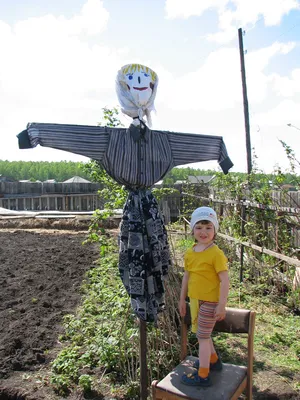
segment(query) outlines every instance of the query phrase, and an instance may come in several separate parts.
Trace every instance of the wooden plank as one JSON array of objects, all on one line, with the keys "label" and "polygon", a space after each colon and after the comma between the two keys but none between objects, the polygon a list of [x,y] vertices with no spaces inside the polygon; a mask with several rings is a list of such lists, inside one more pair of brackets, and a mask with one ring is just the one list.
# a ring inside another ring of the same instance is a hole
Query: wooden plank
[{"label": "wooden plank", "polygon": [[[300,260],[296,259],[292,257],[286,256],[280,253],[275,252],[250,243],[248,242],[241,241],[228,235],[223,234],[219,232],[218,231],[218,236],[230,241],[234,241],[236,243],[253,249],[258,251],[263,254],[268,254],[289,264],[298,267],[300,267]],[[186,235],[185,234],[184,232],[176,232],[176,234],[182,235]],[[184,219],[185,223],[190,223],[184,218],[183,216],[183,221]],[[170,232],[172,231],[167,231]]]},{"label": "wooden plank", "polygon": [[196,198],[208,200],[214,203],[220,203],[228,205],[236,205],[238,204],[260,209],[265,210],[279,211],[296,214],[300,214],[300,208],[290,207],[267,206],[263,204],[247,201],[226,200],[211,198],[195,195],[189,193],[183,192],[181,194]]},{"label": "wooden plank", "polygon": [[233,241],[238,244],[243,245],[258,251],[263,254],[267,254],[272,256],[283,261],[284,261],[289,264],[298,267],[300,267],[300,260],[290,257],[284,255],[261,247],[250,243],[248,242],[241,241],[230,236],[224,234],[218,233],[218,236],[228,240]]}]

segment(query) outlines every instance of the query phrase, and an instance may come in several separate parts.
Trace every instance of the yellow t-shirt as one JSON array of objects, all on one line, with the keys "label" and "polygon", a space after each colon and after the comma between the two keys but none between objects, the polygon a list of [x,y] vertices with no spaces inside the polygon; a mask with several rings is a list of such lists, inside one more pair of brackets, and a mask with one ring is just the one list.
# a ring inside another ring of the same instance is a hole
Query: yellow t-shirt
[{"label": "yellow t-shirt", "polygon": [[228,261],[222,250],[216,245],[215,245],[201,252],[195,252],[194,247],[186,251],[184,258],[184,269],[189,272],[188,291],[188,297],[204,301],[217,302],[219,301],[220,282],[218,275],[219,272],[228,270]]}]

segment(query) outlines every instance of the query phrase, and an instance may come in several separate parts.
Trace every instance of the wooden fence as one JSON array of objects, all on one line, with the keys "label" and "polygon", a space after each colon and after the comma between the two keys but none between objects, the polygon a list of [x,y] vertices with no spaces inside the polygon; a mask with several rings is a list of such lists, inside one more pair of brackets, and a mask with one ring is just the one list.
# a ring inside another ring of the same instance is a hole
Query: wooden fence
[{"label": "wooden fence", "polygon": [[[207,198],[187,193],[182,193],[198,202],[197,206],[207,205],[207,201],[217,212],[225,228],[225,233],[219,233],[218,236],[237,245],[240,261],[240,280],[243,280],[245,253],[245,249],[249,249],[254,250],[254,253],[267,255],[279,260],[273,267],[272,272],[272,277],[273,281],[280,281],[295,289],[300,288],[300,220],[299,193],[273,192],[272,196],[273,204],[267,205],[252,202],[245,200],[240,201],[231,199],[225,200],[212,197]],[[256,265],[260,265],[262,259],[254,254],[252,260]],[[294,274],[292,280],[288,275],[290,276],[290,272]],[[295,268],[293,273],[290,268],[291,266]],[[223,223],[227,219],[228,223]],[[249,251],[247,255],[249,259]],[[269,274],[269,270],[265,273]]]},{"label": "wooden fence", "polygon": [[0,182],[0,197],[6,197],[17,194],[19,195],[24,194],[28,195],[32,194],[37,195],[52,194],[56,193],[60,194],[69,193],[96,193],[101,187],[101,185],[97,183],[65,183],[31,182]]},{"label": "wooden fence", "polygon": [[[67,183],[15,182],[0,182],[0,207],[15,210],[25,210],[40,211],[44,210],[79,211],[92,211],[98,208],[102,209],[104,202],[99,197],[97,193],[102,185],[95,183]],[[186,213],[186,203],[188,203],[191,209],[210,203],[218,204],[222,214],[222,206],[226,205],[235,209],[240,207],[249,208],[262,208],[266,210],[266,207],[245,201],[241,203],[235,200],[219,200],[215,198],[215,192],[205,184],[189,185],[179,185],[175,186],[179,193],[165,197],[161,202],[167,222],[173,222],[177,220],[179,216]],[[300,208],[300,192],[296,192],[272,191],[273,205],[267,209],[272,210],[277,213],[287,213],[289,216],[290,224],[293,225],[293,219],[296,226],[299,222],[298,219]],[[300,236],[297,228],[295,234],[296,246],[300,246]],[[194,201],[190,200],[194,195]]]},{"label": "wooden fence", "polygon": [[37,211],[48,210],[71,211],[91,211],[103,208],[104,203],[99,197],[97,192],[102,186],[96,183],[55,183],[7,182],[0,182],[0,207],[12,210],[22,211],[24,210]]}]

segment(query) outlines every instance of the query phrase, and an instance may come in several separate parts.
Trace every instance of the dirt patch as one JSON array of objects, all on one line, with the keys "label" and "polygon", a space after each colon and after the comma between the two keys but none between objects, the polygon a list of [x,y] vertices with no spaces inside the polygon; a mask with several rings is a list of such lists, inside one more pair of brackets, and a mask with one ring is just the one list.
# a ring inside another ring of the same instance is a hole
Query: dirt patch
[{"label": "dirt patch", "polygon": [[80,299],[79,290],[85,273],[93,264],[99,256],[97,245],[82,245],[83,240],[88,236],[86,232],[50,230],[22,230],[0,229],[0,285],[1,289],[0,298],[0,394],[6,388],[7,393],[17,390],[12,376],[21,376],[19,371],[23,371],[23,385],[26,387],[24,373],[37,370],[47,364],[51,358],[51,350],[58,346],[58,338],[62,328],[62,318],[66,314],[74,311]]},{"label": "dirt patch", "polygon": [[[275,371],[273,370],[266,370],[254,373],[254,389],[253,398],[256,400],[300,400],[300,394],[295,391],[291,386],[290,381],[286,379]],[[300,378],[300,377],[295,377],[295,381],[297,381],[297,378]]]},{"label": "dirt patch", "polygon": [[[0,229],[53,229],[79,231],[87,231],[91,223],[93,217],[89,216],[76,216],[55,218],[45,217],[40,217],[32,218],[23,216],[21,217],[6,217],[0,216]],[[120,220],[120,216],[116,217],[112,217],[106,220],[101,221],[101,226],[107,229],[112,229],[118,227]]]}]

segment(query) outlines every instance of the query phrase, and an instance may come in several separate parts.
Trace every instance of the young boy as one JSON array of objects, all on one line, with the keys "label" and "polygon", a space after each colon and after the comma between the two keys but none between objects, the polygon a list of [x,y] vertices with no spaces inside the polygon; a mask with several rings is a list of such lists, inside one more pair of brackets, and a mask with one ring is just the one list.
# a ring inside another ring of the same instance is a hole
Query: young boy
[{"label": "young boy", "polygon": [[192,323],[192,331],[197,334],[199,345],[199,362],[194,363],[199,373],[184,375],[182,378],[182,382],[187,385],[198,386],[211,386],[211,381],[209,375],[210,369],[215,370],[222,370],[222,363],[216,352],[211,338],[211,334],[216,321],[224,320],[226,312],[225,308],[229,289],[229,283],[227,259],[223,252],[214,242],[215,237],[219,227],[216,213],[211,207],[199,207],[192,213],[190,225],[196,242],[194,246],[186,251],[184,260],[185,264],[179,304],[180,315],[184,317],[186,313],[186,296],[190,297],[190,304]]}]

